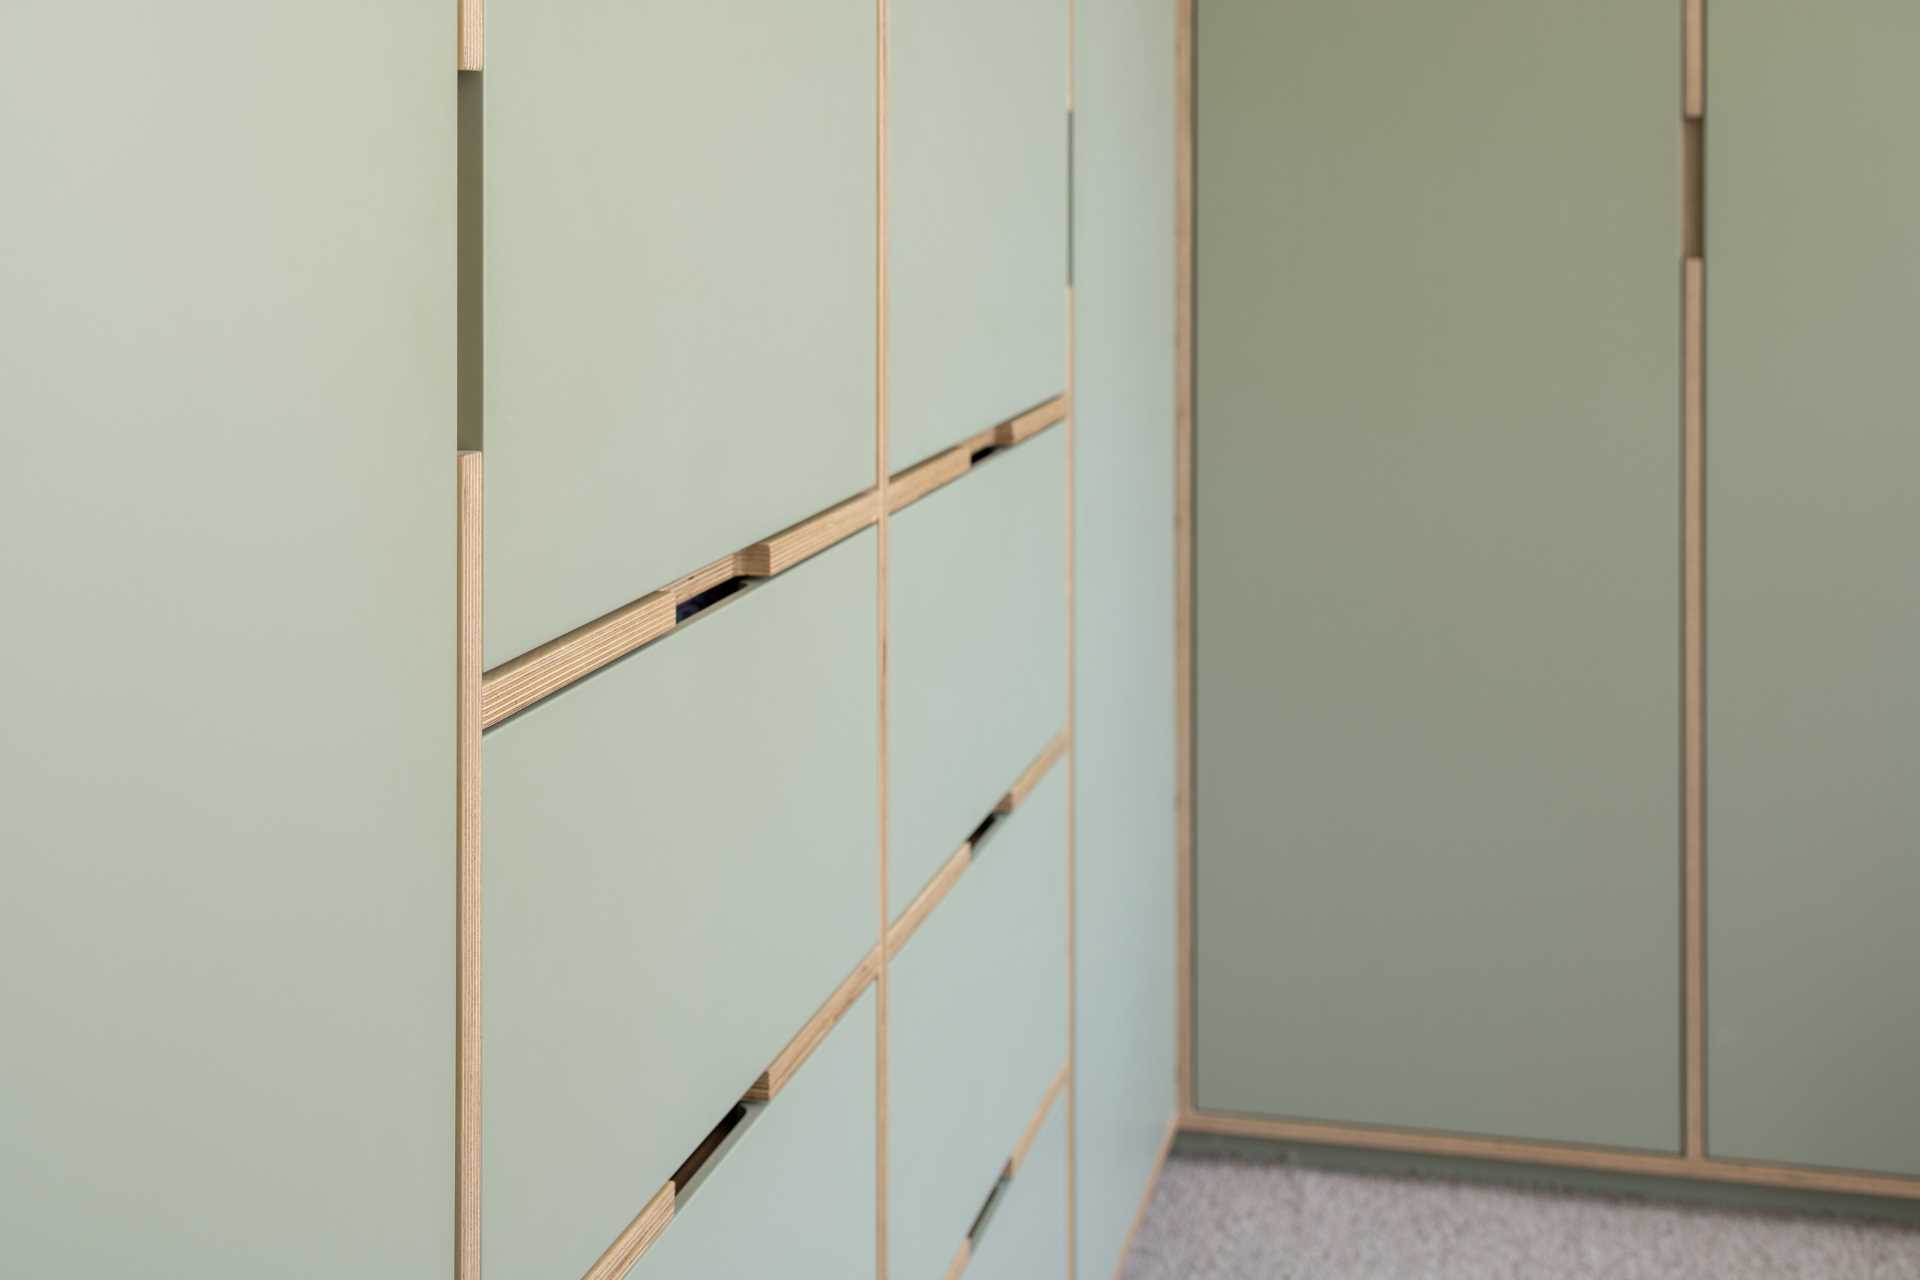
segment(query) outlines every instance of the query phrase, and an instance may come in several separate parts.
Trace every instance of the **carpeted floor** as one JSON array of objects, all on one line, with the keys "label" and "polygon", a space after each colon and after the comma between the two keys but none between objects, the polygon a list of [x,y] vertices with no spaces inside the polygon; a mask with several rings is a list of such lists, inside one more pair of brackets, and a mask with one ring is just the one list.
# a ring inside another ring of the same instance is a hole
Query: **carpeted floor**
[{"label": "carpeted floor", "polygon": [[1432,1178],[1337,1172],[1228,1156],[1170,1157],[1122,1275],[1128,1280],[1588,1280],[1920,1280],[1920,1230],[1896,1225],[1671,1205],[1599,1196],[1468,1184]]}]

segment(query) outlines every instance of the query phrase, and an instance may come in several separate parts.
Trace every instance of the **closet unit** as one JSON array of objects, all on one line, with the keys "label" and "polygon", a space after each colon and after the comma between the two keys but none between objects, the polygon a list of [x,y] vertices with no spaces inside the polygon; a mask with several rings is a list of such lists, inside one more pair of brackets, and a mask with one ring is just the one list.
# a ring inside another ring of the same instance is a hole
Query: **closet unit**
[{"label": "closet unit", "polygon": [[1912,764],[1920,738],[1911,655],[1920,645],[1911,416],[1900,384],[1920,288],[1910,211],[1919,195],[1907,63],[1920,44],[1912,7],[1870,0],[1812,9],[1780,0],[1348,5],[1199,0],[1190,127],[1183,438],[1196,460],[1190,510],[1191,835],[1183,916],[1182,1126],[1194,1131],[1910,1199],[1920,1197],[1920,1138],[1907,1088],[1920,1066],[1909,908],[1920,888]]}]

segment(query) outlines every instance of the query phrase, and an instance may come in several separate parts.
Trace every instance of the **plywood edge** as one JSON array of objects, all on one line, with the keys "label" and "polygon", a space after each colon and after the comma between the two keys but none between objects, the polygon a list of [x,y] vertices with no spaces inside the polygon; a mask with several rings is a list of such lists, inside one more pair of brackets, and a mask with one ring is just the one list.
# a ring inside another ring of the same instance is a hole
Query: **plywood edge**
[{"label": "plywood edge", "polygon": [[1010,814],[1020,806],[1070,748],[1070,734],[1063,728],[1028,766],[996,805],[993,812],[1000,814]]},{"label": "plywood edge", "polygon": [[742,574],[740,563],[741,554],[736,552],[720,558],[676,580],[661,590],[673,599],[676,605],[684,604],[708,590]]},{"label": "plywood edge", "polygon": [[1706,63],[1705,54],[1705,0],[1683,0],[1683,112],[1686,119],[1699,119],[1704,116]]},{"label": "plywood edge", "polygon": [[490,727],[674,629],[676,600],[670,592],[655,591],[500,666],[485,674],[482,691],[484,724]]},{"label": "plywood edge", "polygon": [[970,469],[973,449],[963,443],[927,460],[892,478],[888,487],[888,512],[896,512],[965,474]]},{"label": "plywood edge", "polygon": [[953,1280],[962,1275],[970,1264],[972,1253],[972,1239],[964,1239],[956,1252],[945,1273],[945,1280]]},{"label": "plywood edge", "polygon": [[1122,1280],[1127,1258],[1143,1224],[1180,1126],[1180,1116],[1170,1119],[1150,1169],[1148,1178],[1121,1244],[1113,1280]]},{"label": "plywood edge", "polygon": [[738,572],[746,576],[763,577],[773,576],[874,524],[877,519],[879,496],[876,490],[869,490],[826,511],[817,514],[739,552]]},{"label": "plywood edge", "polygon": [[483,570],[483,460],[479,451],[466,451],[456,454],[456,533],[457,555],[456,622],[456,1011],[455,1280],[480,1280],[481,1108],[481,923],[482,758]]},{"label": "plywood edge", "polygon": [[457,69],[461,71],[478,71],[483,69],[484,39],[484,0],[458,0],[458,38]]},{"label": "plywood edge", "polygon": [[970,841],[962,844],[892,924],[887,931],[887,952],[889,957],[898,954],[920,924],[945,896],[971,863],[973,846]]},{"label": "plywood edge", "polygon": [[780,1092],[856,1001],[876,979],[880,960],[880,947],[876,944],[749,1089],[745,1101],[760,1103],[769,1102]]},{"label": "plywood edge", "polygon": [[1070,1068],[1063,1065],[1044,1095],[1037,1109],[1009,1157],[1005,1171],[1006,1176],[1010,1179],[1016,1177],[1037,1140],[1054,1106],[1068,1086],[1070,1077]]},{"label": "plywood edge", "polygon": [[1174,779],[1176,814],[1174,874],[1175,922],[1175,1065],[1177,1098],[1183,1111],[1193,1100],[1192,895],[1194,847],[1193,767],[1193,490],[1194,342],[1193,309],[1194,123],[1194,0],[1176,0],[1173,71],[1176,119],[1173,162],[1175,193],[1174,255],[1175,369],[1174,469],[1175,611],[1174,621],[1176,758]]},{"label": "plywood edge", "polygon": [[1276,1119],[1190,1109],[1180,1118],[1181,1131],[1340,1147],[1573,1168],[1592,1171],[1699,1180],[1889,1198],[1920,1199],[1920,1178],[1906,1177],[1560,1143],[1534,1142],[1419,1130]]},{"label": "plywood edge", "polygon": [[1071,412],[1071,396],[1063,394],[996,425],[992,433],[992,444],[1002,448],[1010,448],[1065,420]]},{"label": "plywood edge", "polygon": [[1684,787],[1683,949],[1685,1150],[1690,1157],[1706,1155],[1705,1098],[1705,968],[1704,945],[1705,776],[1704,539],[1704,263],[1693,256],[1685,261],[1683,292],[1683,626]]},{"label": "plywood edge", "polygon": [[595,1263],[584,1273],[583,1280],[622,1280],[669,1224],[673,1216],[675,1204],[675,1186],[670,1180],[661,1187]]}]

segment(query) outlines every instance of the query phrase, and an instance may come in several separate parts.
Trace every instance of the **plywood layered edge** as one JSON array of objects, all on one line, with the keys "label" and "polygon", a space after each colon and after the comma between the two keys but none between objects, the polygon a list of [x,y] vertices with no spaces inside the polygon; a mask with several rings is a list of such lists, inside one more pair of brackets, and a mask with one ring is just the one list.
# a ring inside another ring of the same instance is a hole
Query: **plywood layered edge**
[{"label": "plywood layered edge", "polygon": [[1072,402],[1070,393],[1063,393],[1012,418],[981,431],[891,476],[888,501],[888,512],[897,512],[966,474],[971,468],[975,455],[988,448],[1007,449],[1015,447],[1051,428],[1070,419]]},{"label": "plywood layered edge", "polygon": [[881,958],[881,948],[876,944],[749,1089],[744,1101],[762,1103],[772,1101],[877,977]]},{"label": "plywood layered edge", "polygon": [[482,764],[483,462],[479,451],[463,451],[456,454],[456,829],[456,875],[455,1280],[480,1280],[482,1000],[481,789]]},{"label": "plywood layered edge", "polygon": [[484,0],[458,0],[457,69],[461,71],[479,71],[483,69],[484,56]]},{"label": "plywood layered edge", "polygon": [[1192,893],[1195,818],[1193,800],[1194,759],[1193,600],[1194,593],[1193,480],[1194,383],[1193,374],[1194,61],[1194,0],[1175,0],[1175,123],[1175,430],[1174,453],[1175,517],[1175,707],[1176,743],[1175,958],[1175,1065],[1177,1104],[1182,1113],[1193,1104]]},{"label": "plywood layered edge", "polygon": [[1064,1064],[1046,1091],[1037,1109],[1009,1157],[1005,1170],[1005,1177],[1016,1177],[1030,1152],[1055,1104],[1069,1087],[1070,1067]]},{"label": "plywood layered edge", "polygon": [[1020,806],[1056,764],[1067,754],[1070,744],[1070,733],[1062,729],[1030,764],[996,805],[994,811],[998,814],[1010,814]]},{"label": "plywood layered edge", "polygon": [[1330,1146],[1579,1169],[1588,1171],[1745,1184],[1756,1186],[1890,1198],[1920,1200],[1920,1178],[1559,1143],[1537,1142],[1432,1131],[1282,1119],[1189,1109],[1180,1118],[1179,1129],[1188,1132]]},{"label": "plywood layered edge", "polygon": [[870,490],[752,545],[739,553],[737,567],[740,575],[754,577],[774,576],[873,524],[877,520],[879,496],[876,490]]},{"label": "plywood layered edge", "polygon": [[971,841],[963,842],[887,929],[886,951],[889,958],[899,953],[922,922],[944,898],[972,861],[973,847]]},{"label": "plywood layered edge", "polygon": [[671,1180],[660,1188],[594,1264],[584,1273],[583,1280],[622,1280],[672,1221],[675,1205],[675,1186]]}]

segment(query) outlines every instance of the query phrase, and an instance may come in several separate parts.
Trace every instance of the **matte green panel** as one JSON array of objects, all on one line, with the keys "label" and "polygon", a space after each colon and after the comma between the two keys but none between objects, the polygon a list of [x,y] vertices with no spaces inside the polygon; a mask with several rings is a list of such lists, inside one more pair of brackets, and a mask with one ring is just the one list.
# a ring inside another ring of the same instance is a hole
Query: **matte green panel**
[{"label": "matte green panel", "polygon": [[1920,673],[1920,506],[1914,487],[1920,464],[1911,375],[1920,305],[1920,151],[1915,142],[1920,10],[1898,0],[1852,0],[1818,8],[1772,0],[1747,0],[1713,9],[1708,185],[1708,1052],[1708,1146],[1714,1155],[1920,1174],[1920,1026],[1914,905],[1920,901]]},{"label": "matte green panel", "polygon": [[1198,1102],[1207,1108],[1672,1150],[1679,1143],[1679,251],[1679,7],[1667,0],[1488,0],[1482,4],[1202,1],[1198,37],[1196,656]]},{"label": "matte green panel", "polygon": [[173,5],[6,0],[0,18],[0,593],[10,676],[0,752],[0,1270],[11,1276],[351,1276],[377,1280],[446,1275],[452,1266],[453,1074],[454,103],[450,9],[438,0],[341,0],[319,21],[303,6],[197,0]]},{"label": "matte green panel", "polygon": [[1174,7],[1161,0],[1079,0],[1076,10],[1075,320],[1075,655],[1076,1225],[1077,1275],[1111,1278],[1174,1112],[1175,867],[1174,448]]},{"label": "matte green panel", "polygon": [[485,1259],[490,1276],[583,1273],[875,943],[877,738],[874,535],[869,531],[740,596],[486,736]]},{"label": "matte green panel", "polygon": [[903,910],[1066,723],[1066,433],[1057,426],[900,512],[892,522],[889,575],[889,897],[893,916]]},{"label": "matte green panel", "polygon": [[1060,1280],[1069,1275],[1067,1181],[1068,1151],[1065,1095],[1054,1104],[1018,1175],[1007,1186],[975,1248],[965,1274],[967,1280]]},{"label": "matte green panel", "polygon": [[896,471],[1066,390],[1068,7],[1064,0],[893,0],[889,7],[888,195],[890,464]]},{"label": "matte green panel", "polygon": [[989,837],[976,860],[893,959],[890,972],[888,1236],[892,1276],[941,1276],[1067,1058],[1066,837],[1065,768],[1057,765],[1017,811]]},{"label": "matte green panel", "polygon": [[487,663],[497,664],[859,491],[874,480],[876,34],[872,0],[737,0],[699,5],[646,0],[489,0],[486,13],[485,130],[487,557]]},{"label": "matte green panel", "polygon": [[875,1067],[876,997],[870,992],[859,1000],[770,1105],[761,1108],[734,1144],[707,1166],[665,1232],[630,1273],[630,1280],[734,1280],[781,1275],[855,1280],[875,1273],[876,1216]]}]

